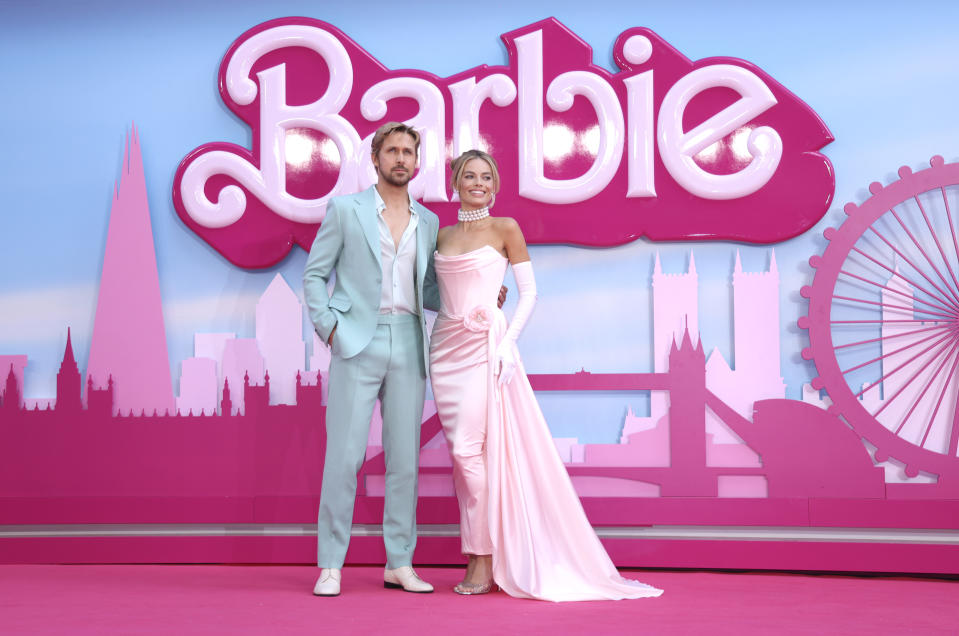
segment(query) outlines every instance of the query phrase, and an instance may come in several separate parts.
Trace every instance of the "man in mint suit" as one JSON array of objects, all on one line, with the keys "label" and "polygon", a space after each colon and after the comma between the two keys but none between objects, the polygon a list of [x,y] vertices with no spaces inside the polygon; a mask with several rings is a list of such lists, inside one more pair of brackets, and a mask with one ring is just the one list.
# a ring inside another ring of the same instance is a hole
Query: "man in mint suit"
[{"label": "man in mint suit", "polygon": [[[414,592],[432,592],[432,586],[419,578],[411,566],[416,540],[415,516],[420,435],[428,364],[427,337],[423,308],[438,309],[439,301],[432,264],[439,222],[437,216],[409,197],[407,187],[418,164],[419,134],[408,125],[392,122],[377,129],[372,142],[372,160],[378,175],[377,185],[357,194],[332,198],[311,250],[304,272],[304,294],[316,332],[332,347],[326,420],[327,444],[318,520],[318,566],[322,569],[313,594],[332,597],[340,593],[341,571],[350,538],[358,472],[365,457],[371,416],[377,399],[381,399],[386,467],[383,531],[387,557],[384,586]],[[327,289],[332,272],[336,274],[332,295]]]}]

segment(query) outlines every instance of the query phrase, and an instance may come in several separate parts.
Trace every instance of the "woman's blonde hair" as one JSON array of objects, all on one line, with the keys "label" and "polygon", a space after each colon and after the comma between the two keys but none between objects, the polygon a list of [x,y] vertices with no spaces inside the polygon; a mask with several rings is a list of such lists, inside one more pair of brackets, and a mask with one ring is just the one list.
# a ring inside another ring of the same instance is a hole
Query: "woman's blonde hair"
[{"label": "woman's blonde hair", "polygon": [[489,154],[483,151],[476,149],[471,149],[463,153],[458,157],[451,161],[450,167],[451,169],[450,188],[454,192],[458,190],[457,186],[465,169],[466,164],[473,159],[480,159],[486,162],[489,166],[492,174],[493,184],[493,196],[500,189],[500,182],[497,164],[494,158]]}]

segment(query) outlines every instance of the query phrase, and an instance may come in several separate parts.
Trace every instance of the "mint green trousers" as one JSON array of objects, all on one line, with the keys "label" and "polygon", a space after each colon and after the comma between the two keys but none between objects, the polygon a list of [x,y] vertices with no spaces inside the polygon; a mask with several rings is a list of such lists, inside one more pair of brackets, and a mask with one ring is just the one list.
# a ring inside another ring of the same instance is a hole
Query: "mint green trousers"
[{"label": "mint green trousers", "polygon": [[383,423],[383,444],[386,463],[383,532],[388,569],[411,565],[416,542],[416,516],[418,461],[426,376],[423,358],[423,337],[418,315],[386,315],[381,318],[372,341],[361,353],[346,360],[334,353],[331,360],[326,420],[327,442],[318,518],[318,567],[323,568],[342,568],[350,539],[357,484],[357,474],[365,458],[371,419],[376,401],[380,398]]}]

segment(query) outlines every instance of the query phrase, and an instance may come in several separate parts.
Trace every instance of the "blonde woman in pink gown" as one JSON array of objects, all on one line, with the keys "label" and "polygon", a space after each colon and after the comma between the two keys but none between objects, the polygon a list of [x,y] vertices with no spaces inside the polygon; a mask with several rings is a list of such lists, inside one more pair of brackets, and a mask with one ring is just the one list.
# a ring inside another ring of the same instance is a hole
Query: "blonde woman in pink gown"
[{"label": "blonde woman in pink gown", "polygon": [[[500,183],[494,159],[485,153],[472,149],[453,161],[451,185],[461,196],[459,223],[439,230],[435,266],[442,304],[432,332],[430,354],[432,387],[442,425],[452,455],[454,483],[460,510],[462,550],[469,557],[465,579],[454,588],[459,594],[484,594],[498,586],[512,596],[557,601],[616,599],[659,596],[663,591],[620,576],[588,521],[556,449],[518,355],[516,341],[535,304],[535,284],[525,240],[516,220],[488,215]],[[520,298],[510,324],[495,303],[507,268],[511,263]]]}]

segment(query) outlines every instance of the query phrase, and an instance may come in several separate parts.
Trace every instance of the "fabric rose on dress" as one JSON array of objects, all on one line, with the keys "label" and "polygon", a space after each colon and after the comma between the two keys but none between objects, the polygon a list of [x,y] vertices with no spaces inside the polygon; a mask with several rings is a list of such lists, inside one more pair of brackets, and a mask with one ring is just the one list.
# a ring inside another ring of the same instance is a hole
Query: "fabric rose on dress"
[{"label": "fabric rose on dress", "polygon": [[469,330],[473,332],[484,332],[489,331],[493,323],[494,317],[494,311],[492,307],[485,305],[478,305],[468,312],[463,321],[464,326]]}]

